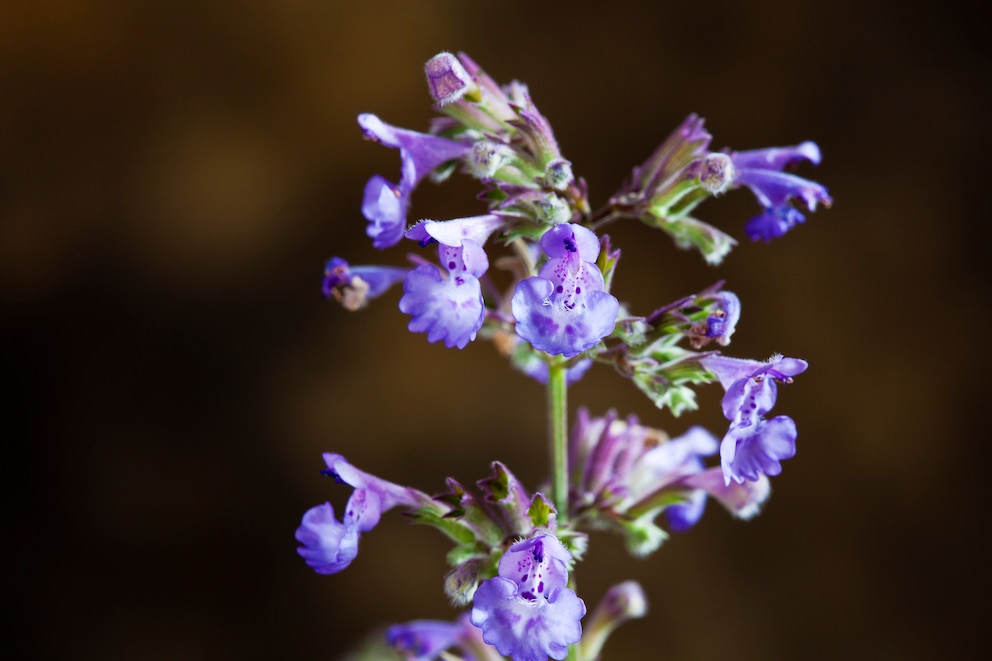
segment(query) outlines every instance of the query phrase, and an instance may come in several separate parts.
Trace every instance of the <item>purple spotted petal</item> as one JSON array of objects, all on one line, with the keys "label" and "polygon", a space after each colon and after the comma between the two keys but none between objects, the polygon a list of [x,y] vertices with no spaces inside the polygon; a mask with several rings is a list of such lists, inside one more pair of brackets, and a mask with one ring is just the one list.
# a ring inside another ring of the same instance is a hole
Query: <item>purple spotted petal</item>
[{"label": "purple spotted petal", "polygon": [[545,661],[549,657],[560,661],[566,658],[569,645],[579,641],[582,633],[580,621],[586,612],[585,604],[572,590],[565,588],[556,589],[543,603],[535,604],[518,597],[516,584],[498,576],[483,582],[475,593],[471,621],[483,630],[483,640],[497,649],[500,654],[511,657],[515,661]]},{"label": "purple spotted petal", "polygon": [[411,332],[426,332],[428,341],[432,343],[443,339],[447,347],[463,348],[474,339],[484,320],[484,304],[478,279],[470,273],[453,273],[445,278],[436,267],[428,265],[422,265],[409,272],[404,282],[404,294],[399,303],[400,311],[413,316],[408,327]]},{"label": "purple spotted petal", "polygon": [[583,601],[571,590],[565,587],[568,579],[566,565],[571,556],[558,539],[551,535],[544,534],[513,544],[500,560],[497,576],[482,583],[475,592],[471,623],[482,629],[484,642],[496,647],[500,653],[517,661],[541,661],[550,657],[557,660],[566,658],[569,645],[579,641],[582,632],[580,621],[586,611]]},{"label": "purple spotted petal", "polygon": [[516,322],[516,333],[538,349],[554,355],[574,356],[596,345],[614,329],[619,307],[617,299],[603,291],[594,291],[574,296],[572,308],[566,307],[551,281],[540,277],[533,277],[518,283],[511,304],[512,312]]}]

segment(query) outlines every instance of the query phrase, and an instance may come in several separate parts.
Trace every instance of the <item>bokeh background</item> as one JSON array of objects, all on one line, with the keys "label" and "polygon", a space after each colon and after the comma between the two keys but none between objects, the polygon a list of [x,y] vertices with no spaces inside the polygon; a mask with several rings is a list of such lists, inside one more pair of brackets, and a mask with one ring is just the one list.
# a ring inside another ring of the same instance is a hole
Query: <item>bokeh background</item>
[{"label": "bokeh background", "polygon": [[[319,475],[321,451],[337,451],[373,473],[433,493],[449,474],[467,483],[487,475],[490,460],[502,459],[533,489],[546,471],[542,388],[509,370],[489,344],[451,351],[407,332],[393,292],[364,312],[349,314],[318,295],[323,263],[335,253],[360,262],[403,263],[402,248],[379,255],[369,247],[360,210],[362,186],[372,173],[397,178],[398,154],[362,140],[354,116],[370,110],[393,124],[424,130],[432,113],[420,66],[439,50],[467,51],[499,81],[524,80],[599,204],[689,111],[706,116],[716,147],[754,148],[814,139],[824,151],[823,165],[802,172],[828,185],[836,203],[774,245],[744,243],[716,270],[641,225],[610,228],[624,254],[614,293],[642,312],[724,278],[745,304],[731,354],[759,359],[778,351],[810,360],[811,369],[781,393],[776,411],[794,416],[800,428],[798,456],[786,463],[765,513],[744,525],[713,506],[699,526],[644,561],[626,557],[617,538],[596,535],[577,578],[590,606],[616,581],[637,578],[649,593],[651,612],[616,633],[605,659],[973,659],[984,645],[988,564],[981,533],[988,520],[987,352],[990,224],[987,217],[989,63],[980,23],[953,3],[852,2],[612,3],[45,0],[0,8],[0,280],[6,504],[8,658],[85,659],[337,658],[375,627],[416,618],[453,618],[441,588],[447,541],[392,514],[364,538],[358,560],[340,576],[316,576],[297,557],[292,533],[306,508],[329,499],[340,506],[348,490]],[[701,392],[702,411],[674,420],[604,367],[573,388],[570,401],[600,414],[612,407],[675,433],[697,423],[721,430],[718,386]],[[425,185],[414,195],[413,217],[449,218],[481,212],[472,183],[460,176],[442,187]],[[748,192],[706,203],[699,215],[736,235],[757,208]]]}]

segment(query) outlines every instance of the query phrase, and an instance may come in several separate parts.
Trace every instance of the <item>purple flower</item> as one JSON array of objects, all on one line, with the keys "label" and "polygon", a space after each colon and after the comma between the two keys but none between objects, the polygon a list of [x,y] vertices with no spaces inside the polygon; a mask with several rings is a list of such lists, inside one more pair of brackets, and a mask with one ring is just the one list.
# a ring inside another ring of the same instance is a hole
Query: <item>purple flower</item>
[{"label": "purple flower", "polygon": [[721,444],[721,465],[726,486],[733,480],[740,484],[746,480],[757,481],[763,475],[774,476],[781,472],[780,461],[794,457],[797,432],[794,421],[785,415],[768,419],[764,417],[774,405],[777,395],[776,381],[791,382],[792,378],[808,368],[806,361],[775,355],[766,363],[714,355],[699,360],[703,367],[714,374],[726,390],[722,403],[724,416],[732,423]]},{"label": "purple flower", "polygon": [[364,307],[368,301],[378,297],[406,276],[410,269],[395,267],[365,266],[350,266],[346,260],[334,256],[326,265],[322,287],[322,292],[325,297],[333,297],[347,309],[353,311]]},{"label": "purple flower", "polygon": [[619,305],[617,299],[605,292],[603,276],[595,262],[599,252],[599,242],[593,232],[579,225],[565,223],[548,230],[541,238],[541,245],[549,258],[538,276],[529,278],[518,284],[511,303],[517,334],[539,350],[568,357],[574,356],[596,345],[614,330]]},{"label": "purple flower", "polygon": [[443,339],[447,347],[463,348],[475,338],[484,321],[485,309],[479,278],[488,268],[488,259],[482,245],[491,233],[501,226],[503,221],[496,215],[485,215],[442,222],[425,221],[410,229],[406,236],[421,243],[438,242],[440,262],[447,273],[432,265],[424,264],[409,272],[404,282],[404,294],[399,303],[400,310],[413,316],[407,328],[413,332],[426,332],[431,343]]},{"label": "purple flower", "polygon": [[437,136],[394,127],[381,121],[376,115],[365,113],[358,116],[358,122],[367,137],[390,147],[399,149],[401,158],[401,180],[398,186],[377,175],[371,178],[366,185],[362,208],[363,214],[369,222],[367,233],[373,240],[374,247],[382,249],[395,245],[403,236],[410,196],[417,185],[432,170],[446,162],[463,156],[471,148],[460,143]]},{"label": "purple flower", "polygon": [[335,518],[333,507],[328,503],[312,508],[305,513],[301,525],[296,532],[296,538],[302,545],[296,550],[317,573],[328,574],[337,573],[349,565],[356,556],[360,534],[371,530],[378,522],[383,513],[399,505],[415,508],[428,505],[432,502],[430,496],[411,488],[403,487],[368,474],[354,467],[341,455],[326,452],[323,456],[328,468],[321,472],[334,477],[339,481],[354,487],[341,522]]},{"label": "purple flower", "polygon": [[585,603],[571,590],[566,587],[568,576],[566,564],[572,557],[556,537],[547,533],[511,545],[499,562],[498,575],[482,583],[475,593],[471,622],[482,629],[484,641],[496,647],[500,654],[511,656],[514,661],[546,661],[548,656],[559,661],[567,656],[569,645],[579,641],[582,632],[580,620],[586,613]]},{"label": "purple flower", "polygon": [[814,143],[807,141],[795,146],[754,150],[730,153],[736,171],[735,184],[747,186],[754,194],[764,209],[763,213],[749,221],[744,230],[752,240],[763,240],[767,242],[784,234],[791,228],[805,220],[805,215],[790,202],[797,199],[810,211],[815,211],[818,202],[829,207],[832,201],[825,187],[817,183],[782,171],[804,160],[818,165],[821,159],[819,147]]}]

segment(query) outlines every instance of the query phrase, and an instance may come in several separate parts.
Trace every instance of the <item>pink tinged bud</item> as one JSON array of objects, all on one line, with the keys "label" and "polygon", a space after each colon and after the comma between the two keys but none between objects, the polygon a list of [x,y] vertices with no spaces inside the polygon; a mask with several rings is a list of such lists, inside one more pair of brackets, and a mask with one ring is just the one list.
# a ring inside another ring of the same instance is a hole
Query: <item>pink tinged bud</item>
[{"label": "pink tinged bud", "polygon": [[469,94],[473,97],[477,97],[479,90],[472,77],[454,55],[448,52],[442,52],[430,59],[425,65],[425,72],[428,85],[431,95],[439,105],[444,106],[459,100]]}]

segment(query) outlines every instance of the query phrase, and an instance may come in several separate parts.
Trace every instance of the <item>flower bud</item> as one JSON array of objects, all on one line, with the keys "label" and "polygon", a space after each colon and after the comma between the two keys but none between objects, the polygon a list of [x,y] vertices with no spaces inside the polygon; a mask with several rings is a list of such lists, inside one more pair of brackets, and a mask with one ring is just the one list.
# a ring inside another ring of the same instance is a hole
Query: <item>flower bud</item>
[{"label": "flower bud", "polygon": [[736,172],[732,159],[729,155],[717,152],[709,154],[702,159],[699,168],[699,179],[704,189],[714,195],[718,195],[725,191],[733,182]]},{"label": "flower bud", "polygon": [[593,613],[591,620],[586,626],[586,631],[582,641],[582,658],[598,658],[607,639],[618,626],[630,620],[644,617],[647,612],[647,601],[641,586],[633,581],[627,581],[611,587]]},{"label": "flower bud", "polygon": [[543,219],[552,225],[557,225],[568,222],[571,218],[572,212],[567,202],[556,195],[550,194],[535,201],[535,205],[543,216]]},{"label": "flower bud", "polygon": [[498,142],[487,140],[480,140],[473,145],[469,162],[474,174],[480,178],[485,179],[492,178],[512,155],[512,151],[506,146]]},{"label": "flower bud", "polygon": [[547,164],[545,171],[545,182],[548,186],[557,191],[563,191],[571,184],[574,179],[571,163],[563,159],[554,159]]},{"label": "flower bud", "polygon": [[442,52],[430,59],[425,65],[425,72],[430,92],[432,96],[439,105],[444,106],[454,102],[466,96],[479,97],[479,88],[456,56],[448,52]]}]

